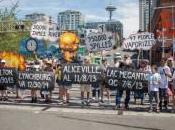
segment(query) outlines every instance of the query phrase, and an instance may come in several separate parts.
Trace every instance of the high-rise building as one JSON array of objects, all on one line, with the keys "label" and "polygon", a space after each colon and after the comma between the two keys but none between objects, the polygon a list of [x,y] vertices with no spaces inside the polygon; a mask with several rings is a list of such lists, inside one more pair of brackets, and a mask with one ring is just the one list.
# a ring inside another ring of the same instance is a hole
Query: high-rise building
[{"label": "high-rise building", "polygon": [[33,14],[29,14],[25,15],[25,19],[33,22],[43,21],[44,22],[48,22],[49,20],[49,16],[46,15],[42,13],[31,13]]},{"label": "high-rise building", "polygon": [[139,0],[139,29],[142,31],[147,31],[148,29],[148,27],[150,20],[153,16],[154,10],[155,5],[156,7],[157,0]]},{"label": "high-rise building", "polygon": [[65,30],[78,30],[78,27],[83,25],[84,23],[84,18],[82,14],[78,11],[68,10],[61,12],[58,14],[58,22],[60,29],[64,31]]}]

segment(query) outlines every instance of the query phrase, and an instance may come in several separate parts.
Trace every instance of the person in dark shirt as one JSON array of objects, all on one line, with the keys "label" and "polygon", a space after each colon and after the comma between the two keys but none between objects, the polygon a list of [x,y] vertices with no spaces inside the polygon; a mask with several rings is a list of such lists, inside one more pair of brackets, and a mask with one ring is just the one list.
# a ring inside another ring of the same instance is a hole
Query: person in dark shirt
[{"label": "person in dark shirt", "polygon": [[[7,86],[5,85],[1,85],[0,88],[1,93],[1,97],[0,100],[4,100],[4,101],[8,100],[7,90]],[[6,66],[6,61],[2,59],[0,62],[0,68],[5,68]],[[4,97],[4,95],[5,95],[5,96]]]},{"label": "person in dark shirt", "polygon": [[[124,60],[122,61],[121,62],[119,66],[120,69],[129,70],[133,68],[132,64],[132,60],[131,62],[129,55],[124,55]],[[117,109],[121,107],[120,105],[122,96],[124,91],[123,89],[118,90],[120,89],[118,89],[116,95],[116,107]],[[125,105],[125,109],[129,109],[130,94],[130,90],[126,89],[128,90],[124,90],[126,91]]]}]

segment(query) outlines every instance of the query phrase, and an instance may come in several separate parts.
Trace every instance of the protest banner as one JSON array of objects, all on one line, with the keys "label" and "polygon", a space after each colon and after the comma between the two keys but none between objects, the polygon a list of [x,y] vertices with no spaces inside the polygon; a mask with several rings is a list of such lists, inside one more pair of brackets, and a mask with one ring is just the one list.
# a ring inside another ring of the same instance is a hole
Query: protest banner
[{"label": "protest banner", "polygon": [[130,37],[124,40],[123,43],[122,47],[123,49],[134,50],[136,49],[141,50],[150,50],[148,49],[152,48],[152,46],[156,44],[155,37],[154,39],[154,35],[153,33],[145,32],[141,32],[143,33],[139,33],[131,35],[130,36]]},{"label": "protest banner", "polygon": [[57,24],[52,23],[36,22],[38,23],[34,23],[31,27],[30,36],[33,38],[39,39],[43,39],[46,40],[51,41],[53,42],[58,40],[59,32],[58,33],[58,28]]},{"label": "protest banner", "polygon": [[38,23],[34,23],[31,27],[30,35],[32,38],[41,39],[47,39],[48,27],[48,25],[46,23],[42,22],[36,22]]},{"label": "protest banner", "polygon": [[58,29],[59,29],[57,24],[51,23],[53,24],[49,24],[48,27],[48,33],[47,40],[54,42],[58,40],[59,36],[59,32]]},{"label": "protest banner", "polygon": [[93,65],[88,65],[72,64],[66,64],[62,66],[61,75],[61,79],[63,83],[72,83],[87,84],[100,83],[101,77],[101,70],[99,66]]},{"label": "protest banner", "polygon": [[145,73],[137,71],[124,70],[113,67],[108,67],[106,73],[106,81],[109,86],[109,87],[121,90],[127,90],[127,89],[136,91],[139,90],[147,91],[148,85],[147,77],[147,73]]},{"label": "protest banner", "polygon": [[55,85],[55,81],[54,74],[50,72],[40,72],[26,71],[22,71],[24,72],[19,72],[18,75],[18,80],[19,88],[22,89],[29,89],[34,88],[40,90],[53,90]]},{"label": "protest banner", "polygon": [[87,36],[85,40],[87,48],[88,51],[93,52],[101,51],[106,50],[106,51],[111,50],[112,50],[114,45],[115,45],[115,41],[114,38],[111,33],[93,33],[95,32],[91,33]]},{"label": "protest banner", "polygon": [[17,73],[15,69],[13,68],[0,68],[0,85],[11,86],[15,85],[17,80]]}]

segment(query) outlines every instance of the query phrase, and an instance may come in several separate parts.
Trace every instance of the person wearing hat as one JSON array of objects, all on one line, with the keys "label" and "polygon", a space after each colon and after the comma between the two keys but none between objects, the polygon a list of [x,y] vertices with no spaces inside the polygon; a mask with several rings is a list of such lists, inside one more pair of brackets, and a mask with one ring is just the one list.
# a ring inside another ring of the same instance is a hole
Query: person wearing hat
[{"label": "person wearing hat", "polygon": [[[1,85],[0,88],[1,93],[1,97],[0,100],[4,100],[4,101],[8,100],[7,90],[7,86],[3,85]],[[1,59],[0,66],[0,68],[5,68],[6,66],[5,67],[6,61],[3,59]],[[4,95],[5,95],[5,96],[4,97]]]},{"label": "person wearing hat", "polygon": [[[37,86],[33,86],[31,89],[31,103],[37,103],[37,88],[36,90]],[[31,71],[36,72],[42,71],[41,70],[40,62],[36,60],[36,61],[33,62],[32,69]]]}]

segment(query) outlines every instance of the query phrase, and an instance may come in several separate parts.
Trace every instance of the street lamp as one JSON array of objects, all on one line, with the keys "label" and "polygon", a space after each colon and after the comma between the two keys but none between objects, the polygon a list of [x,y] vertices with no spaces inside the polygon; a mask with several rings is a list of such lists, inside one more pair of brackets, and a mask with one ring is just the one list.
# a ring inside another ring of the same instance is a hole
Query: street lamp
[{"label": "street lamp", "polygon": [[162,48],[163,54],[162,52],[162,57],[165,57],[165,37],[164,33],[166,30],[166,28],[161,29],[163,30],[155,30],[162,35]]}]

